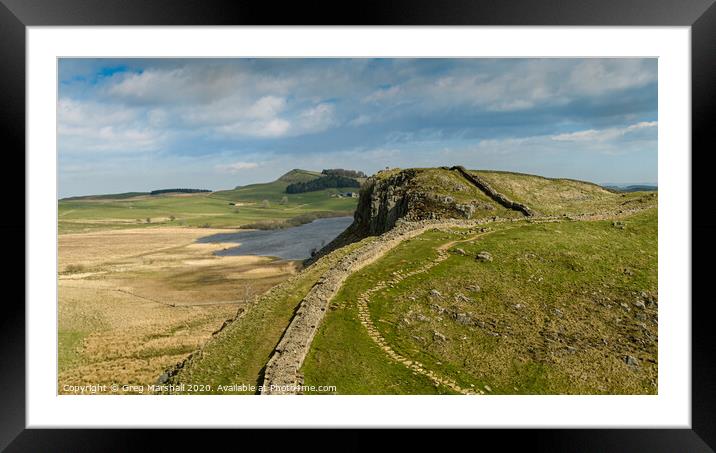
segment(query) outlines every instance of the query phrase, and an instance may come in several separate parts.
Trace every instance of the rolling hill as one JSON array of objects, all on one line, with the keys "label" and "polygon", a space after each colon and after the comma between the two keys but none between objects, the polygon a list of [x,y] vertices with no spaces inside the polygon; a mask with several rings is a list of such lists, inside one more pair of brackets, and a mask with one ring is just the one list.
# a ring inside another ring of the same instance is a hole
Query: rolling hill
[{"label": "rolling hill", "polygon": [[78,197],[58,201],[58,222],[60,234],[113,229],[142,228],[160,226],[180,226],[226,228],[238,228],[245,227],[270,228],[295,225],[308,222],[316,218],[347,215],[351,214],[357,204],[355,199],[331,197],[340,189],[329,189],[298,194],[285,194],[285,187],[292,182],[307,181],[319,177],[321,173],[295,169],[283,175],[274,182],[249,185],[230,190],[205,193],[169,193],[151,196],[147,193],[133,193]]},{"label": "rolling hill", "polygon": [[[241,312],[198,351],[159,378],[165,384],[200,382],[213,385],[217,393],[233,393],[219,385],[243,384],[235,393],[311,393],[307,386],[336,386],[330,393],[351,394],[487,394],[655,394],[657,390],[657,194],[653,192],[616,193],[587,182],[511,173],[442,167],[426,169],[396,169],[379,172],[363,183],[351,228],[329,245],[303,271],[255,300],[251,308]],[[239,188],[232,196],[241,197]]]}]

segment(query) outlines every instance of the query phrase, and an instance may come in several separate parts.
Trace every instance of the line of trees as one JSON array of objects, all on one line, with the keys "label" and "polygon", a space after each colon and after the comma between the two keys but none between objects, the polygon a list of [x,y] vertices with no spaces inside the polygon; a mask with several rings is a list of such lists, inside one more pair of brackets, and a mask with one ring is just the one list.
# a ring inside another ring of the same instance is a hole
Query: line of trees
[{"label": "line of trees", "polygon": [[211,192],[211,190],[199,189],[177,188],[172,189],[168,189],[154,190],[150,192],[150,195],[158,195],[166,193],[192,193]]},{"label": "line of trees", "polygon": [[326,176],[330,175],[346,177],[351,178],[367,178],[364,172],[360,171],[344,169],[325,169],[320,173]]},{"label": "line of trees", "polygon": [[289,184],[286,188],[286,193],[293,194],[322,190],[328,188],[339,188],[360,187],[360,183],[354,179],[346,177],[334,175],[327,175],[316,179],[305,182],[300,182]]}]

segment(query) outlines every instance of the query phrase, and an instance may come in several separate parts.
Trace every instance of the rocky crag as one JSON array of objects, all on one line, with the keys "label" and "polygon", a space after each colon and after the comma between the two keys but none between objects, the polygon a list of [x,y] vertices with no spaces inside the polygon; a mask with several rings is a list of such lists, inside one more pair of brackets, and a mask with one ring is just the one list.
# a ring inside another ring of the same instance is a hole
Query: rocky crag
[{"label": "rocky crag", "polygon": [[[413,223],[425,220],[456,219],[472,219],[478,217],[497,217],[496,208],[501,207],[518,212],[527,217],[536,215],[535,211],[524,205],[513,201],[495,190],[485,181],[479,177],[468,172],[461,166],[433,169],[395,169],[382,171],[367,179],[360,189],[358,205],[354,214],[354,221],[345,231],[304,264],[308,265],[331,251],[368,236],[380,235],[392,229],[400,219]],[[458,199],[454,194],[465,193],[471,185],[485,195],[484,199]],[[427,172],[435,173],[432,178],[425,178]]]}]

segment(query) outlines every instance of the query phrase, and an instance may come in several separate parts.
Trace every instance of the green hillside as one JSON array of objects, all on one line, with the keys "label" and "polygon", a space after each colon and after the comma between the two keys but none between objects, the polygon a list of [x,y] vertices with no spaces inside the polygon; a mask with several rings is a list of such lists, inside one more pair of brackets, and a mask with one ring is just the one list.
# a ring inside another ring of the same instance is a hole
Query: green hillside
[{"label": "green hillside", "polygon": [[587,182],[569,179],[547,178],[539,176],[508,172],[488,171],[473,171],[473,173],[483,178],[496,190],[504,194],[515,201],[525,204],[545,215],[575,215],[599,212],[621,206],[629,207],[635,203],[641,203],[648,202],[651,194],[647,192],[616,193],[601,186]]},{"label": "green hillside", "polygon": [[[337,386],[336,394],[434,394],[457,393],[540,394],[655,394],[657,390],[657,332],[658,328],[657,243],[658,194],[647,192],[620,194],[586,182],[501,172],[473,171],[500,194],[488,194],[452,168],[386,170],[369,179],[362,190],[358,216],[366,226],[377,220],[394,222],[396,215],[407,221],[400,228],[418,228],[422,225],[443,225],[391,246],[384,254],[369,258],[364,268],[348,273],[337,291],[325,296],[328,306],[317,329],[296,378],[307,386]],[[281,340],[306,292],[323,281],[329,271],[365,260],[360,251],[388,240],[391,230],[350,243],[320,258],[277,291],[258,300],[256,307],[283,307],[273,316],[254,308],[203,347],[201,358],[188,362],[171,383],[191,382],[199,377],[215,384],[263,384],[262,369],[276,353],[267,349]],[[255,185],[231,191],[238,200],[271,193],[265,185]],[[256,333],[259,319],[270,320],[270,340]],[[508,206],[507,199],[527,205],[537,213],[529,215]],[[477,205],[468,215],[454,206]],[[472,226],[451,225],[450,218]],[[231,351],[258,351],[248,356]],[[349,264],[337,265],[343,255]]]},{"label": "green hillside", "polygon": [[[614,226],[612,221],[525,223],[502,225],[474,240],[462,230],[428,232],[403,244],[371,266],[349,277],[316,335],[302,370],[306,385],[338,385],[338,393],[424,393],[424,376],[412,373],[384,353],[363,328],[356,299],[386,281],[385,288],[372,293],[368,305],[373,327],[397,353],[464,387],[500,394],[655,394],[657,390],[657,248],[656,209],[621,220],[625,228]],[[438,257],[438,248],[453,241],[462,241],[448,248],[449,258],[430,267]],[[480,261],[475,258],[480,252],[489,252],[493,261]],[[428,393],[439,393],[448,389],[432,388]],[[428,266],[426,271],[410,274]]]},{"label": "green hillside", "polygon": [[275,181],[267,183],[250,185],[231,190],[206,193],[186,194],[140,195],[117,199],[104,196],[59,200],[58,205],[59,233],[68,233],[123,228],[144,228],[156,226],[180,226],[226,228],[237,228],[245,226],[274,227],[287,221],[293,225],[321,217],[344,215],[351,215],[356,206],[356,199],[331,197],[340,190],[334,189],[298,194],[285,194],[285,187],[292,182],[307,180],[318,177],[319,173],[302,170],[292,170]]}]

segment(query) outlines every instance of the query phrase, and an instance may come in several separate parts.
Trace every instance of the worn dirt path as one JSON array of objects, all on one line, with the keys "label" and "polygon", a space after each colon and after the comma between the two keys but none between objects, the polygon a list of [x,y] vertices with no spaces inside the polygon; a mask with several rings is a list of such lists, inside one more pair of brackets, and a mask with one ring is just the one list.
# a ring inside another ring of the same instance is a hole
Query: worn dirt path
[{"label": "worn dirt path", "polygon": [[369,304],[371,295],[380,291],[391,285],[395,285],[406,278],[426,272],[446,260],[449,256],[448,249],[459,243],[473,241],[490,233],[493,231],[485,231],[465,239],[461,239],[447,242],[436,248],[438,256],[423,266],[408,273],[394,272],[394,278],[380,282],[375,286],[361,294],[357,299],[359,318],[361,323],[366,329],[370,337],[386,354],[389,358],[404,365],[414,372],[425,376],[432,380],[436,385],[443,385],[458,393],[467,394],[485,394],[482,390],[468,389],[460,387],[457,383],[448,378],[441,377],[431,370],[425,368],[424,364],[403,356],[390,347],[377,328],[371,320]]},{"label": "worn dirt path", "polygon": [[302,380],[299,372],[319,325],[323,318],[330,302],[350,275],[375,261],[404,241],[434,228],[473,227],[496,222],[485,220],[451,220],[449,221],[425,221],[412,223],[406,222],[384,234],[373,241],[348,254],[334,267],[326,272],[312,288],[299,305],[295,315],[266,366],[261,394],[299,394]]},{"label": "worn dirt path", "polygon": [[[266,365],[261,394],[299,394],[304,380],[299,371],[311,346],[313,339],[330,303],[350,275],[377,260],[404,241],[419,235],[431,229],[470,228],[490,224],[510,222],[519,222],[523,225],[523,219],[499,219],[461,220],[456,219],[414,222],[406,222],[385,233],[374,241],[367,244],[350,253],[342,259],[319,279],[299,305],[296,312]],[[369,320],[368,301],[371,294],[391,283],[391,281],[383,282],[383,286],[374,288],[367,294],[363,294],[359,301],[359,313],[373,339],[391,358],[432,379],[436,383],[447,386],[460,393],[478,393],[471,389],[463,389],[450,380],[437,376],[434,372],[427,370],[419,363],[411,361],[392,350]],[[554,222],[577,220],[600,220],[628,215],[626,211],[617,214],[584,215],[578,217],[540,216],[529,219],[529,223]],[[448,257],[447,249],[462,240],[457,240],[438,248],[438,257],[433,262],[426,264],[423,273]]]}]

